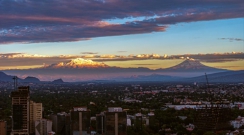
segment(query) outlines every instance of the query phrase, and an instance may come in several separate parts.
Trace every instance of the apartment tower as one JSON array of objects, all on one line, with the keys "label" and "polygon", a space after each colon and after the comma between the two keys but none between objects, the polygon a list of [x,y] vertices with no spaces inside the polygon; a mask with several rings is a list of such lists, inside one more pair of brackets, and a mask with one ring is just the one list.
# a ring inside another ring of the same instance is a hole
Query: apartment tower
[{"label": "apartment tower", "polygon": [[29,104],[30,112],[29,110],[30,114],[29,112],[30,116],[30,131],[29,129],[30,134],[34,134],[35,132],[35,121],[43,119],[42,118],[42,103],[36,103],[32,101],[30,101],[30,106]]},{"label": "apartment tower", "polygon": [[101,114],[96,114],[96,132],[99,134],[104,134],[105,132],[105,117],[104,113],[99,113]]},{"label": "apartment tower", "polygon": [[66,133],[64,134],[69,135],[70,133],[70,115],[64,112],[61,112],[54,115],[50,115],[52,116],[50,117],[52,121],[52,130],[57,134],[62,134]]},{"label": "apartment tower", "polygon": [[11,92],[12,104],[12,128],[11,135],[29,135],[29,120],[30,122],[29,115],[29,101],[30,95],[29,86],[21,86],[23,87],[18,87],[18,90]]},{"label": "apartment tower", "polygon": [[71,134],[74,135],[90,135],[90,110],[89,110],[85,107],[74,107],[72,111],[71,112]]},{"label": "apartment tower", "polygon": [[106,113],[105,111],[105,135],[127,135],[126,130],[127,132],[127,114],[126,112],[121,109],[123,108],[117,107],[110,107]]}]

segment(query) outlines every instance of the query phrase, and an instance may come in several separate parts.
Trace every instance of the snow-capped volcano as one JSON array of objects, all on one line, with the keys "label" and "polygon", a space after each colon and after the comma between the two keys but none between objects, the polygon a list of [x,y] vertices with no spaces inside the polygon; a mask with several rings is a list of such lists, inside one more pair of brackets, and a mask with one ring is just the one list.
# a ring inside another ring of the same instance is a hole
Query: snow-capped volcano
[{"label": "snow-capped volcano", "polygon": [[210,68],[200,63],[199,61],[195,60],[185,60],[185,61],[175,66],[171,67],[171,69],[192,69],[190,70],[195,69],[205,69]]},{"label": "snow-capped volcano", "polygon": [[216,68],[207,66],[201,63],[200,61],[196,60],[186,60],[181,63],[175,66],[165,69],[163,70],[168,71],[192,71],[190,72],[195,71],[207,71],[205,72],[209,71],[216,72],[226,71],[228,70],[220,69]]},{"label": "snow-capped volcano", "polygon": [[[210,74],[214,73],[223,72],[228,70],[211,67],[205,65],[196,60],[187,60],[175,66],[165,69],[160,69],[152,70],[148,68],[130,68],[110,67],[103,63],[93,61],[80,58],[76,58],[67,62],[62,62],[55,64],[50,65],[40,68],[20,70],[5,70],[6,74],[21,76],[19,77],[26,76],[35,76],[43,80],[53,80],[57,78],[61,78],[67,81],[95,80],[106,79],[116,79],[122,80],[119,78],[125,78],[128,82],[128,77],[131,79],[135,79],[143,81],[162,80],[172,80],[176,79],[169,76],[180,77],[194,77],[204,75],[204,73]],[[12,77],[8,79],[12,82]],[[0,79],[1,81],[1,71],[0,73]],[[136,76],[129,77],[134,74]],[[3,72],[2,76],[4,76]]]},{"label": "snow-capped volcano", "polygon": [[70,60],[72,61],[66,62],[61,62],[56,64],[52,64],[44,67],[45,68],[96,68],[109,67],[109,66],[103,63],[95,62],[94,61],[81,58],[78,58],[74,59]]}]

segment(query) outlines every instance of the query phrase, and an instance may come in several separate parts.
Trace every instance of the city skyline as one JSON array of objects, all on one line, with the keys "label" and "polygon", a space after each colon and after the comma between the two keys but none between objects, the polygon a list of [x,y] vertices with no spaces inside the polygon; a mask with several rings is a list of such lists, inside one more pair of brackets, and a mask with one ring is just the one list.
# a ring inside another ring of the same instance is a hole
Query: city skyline
[{"label": "city skyline", "polygon": [[134,68],[145,67],[151,69],[166,68],[177,65],[187,58],[198,60],[207,66],[231,70],[244,70],[244,26],[243,11],[244,3],[240,0],[211,0],[196,1],[192,0],[183,2],[178,0],[174,0],[170,2],[154,0],[150,1],[144,0],[143,1],[131,0],[126,1],[118,0],[68,1],[64,0],[58,1],[50,1],[18,0],[12,1],[2,0],[0,3],[0,19],[5,20],[0,22],[0,70],[35,68],[79,58],[88,59],[111,66],[115,66],[125,68]]}]

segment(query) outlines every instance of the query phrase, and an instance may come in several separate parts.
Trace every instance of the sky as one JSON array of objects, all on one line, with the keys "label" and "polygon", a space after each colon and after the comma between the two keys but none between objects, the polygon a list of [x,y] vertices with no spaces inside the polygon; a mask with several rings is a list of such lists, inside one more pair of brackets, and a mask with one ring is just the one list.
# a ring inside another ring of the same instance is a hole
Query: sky
[{"label": "sky", "polygon": [[23,69],[34,68],[55,63],[68,61],[77,58],[90,59],[97,62],[102,62],[110,66],[116,66],[124,68],[131,67],[146,67],[151,69],[166,68],[176,65],[187,59],[196,59],[208,66],[232,70],[244,70],[244,4],[243,0],[156,0],[54,0],[0,0],[0,70],[13,69]]}]

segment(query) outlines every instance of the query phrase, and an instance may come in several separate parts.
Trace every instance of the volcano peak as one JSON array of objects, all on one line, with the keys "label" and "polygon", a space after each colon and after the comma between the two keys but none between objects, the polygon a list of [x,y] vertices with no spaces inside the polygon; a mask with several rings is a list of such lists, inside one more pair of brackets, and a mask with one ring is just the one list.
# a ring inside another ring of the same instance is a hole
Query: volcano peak
[{"label": "volcano peak", "polygon": [[45,67],[46,68],[95,68],[108,67],[107,65],[103,63],[95,62],[94,61],[81,58],[75,58],[77,59],[73,59],[67,62],[62,62],[50,65]]},{"label": "volcano peak", "polygon": [[167,71],[205,71],[203,72],[211,71],[218,72],[225,71],[222,69],[220,69],[212,67],[207,66],[201,63],[200,61],[192,59],[188,59],[179,64],[169,68],[165,69]]}]

